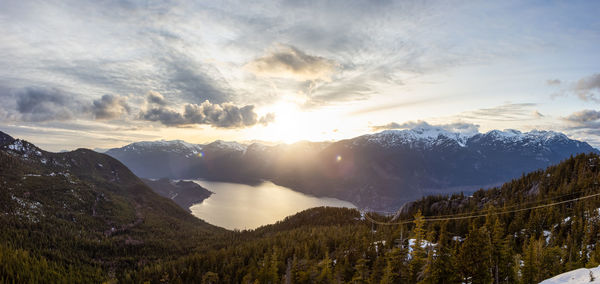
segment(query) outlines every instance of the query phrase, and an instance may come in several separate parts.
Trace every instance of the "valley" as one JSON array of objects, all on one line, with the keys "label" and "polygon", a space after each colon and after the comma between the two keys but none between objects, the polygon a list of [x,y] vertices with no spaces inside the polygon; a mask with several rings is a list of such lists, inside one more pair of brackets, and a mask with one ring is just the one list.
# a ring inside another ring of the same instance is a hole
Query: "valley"
[{"label": "valley", "polygon": [[[0,280],[7,282],[40,282],[50,278],[68,282],[116,281],[122,283],[159,282],[180,283],[196,282],[215,283],[277,283],[282,282],[303,283],[440,283],[468,282],[475,283],[536,283],[554,275],[583,267],[591,268],[600,265],[600,248],[596,237],[600,231],[600,200],[597,196],[600,182],[600,157],[596,154],[580,154],[543,170],[537,170],[494,188],[477,190],[468,195],[461,193],[430,195],[407,203],[393,216],[347,208],[319,207],[293,213],[314,206],[353,206],[343,201],[311,197],[268,183],[257,186],[238,185],[213,181],[175,182],[166,180],[142,181],[116,160],[106,155],[83,149],[65,153],[46,152],[27,142],[0,133],[1,222],[4,229],[0,234]],[[255,223],[251,230],[228,230],[205,223],[213,217],[198,212],[205,206],[217,216],[230,217],[247,225],[261,214],[273,216],[272,208],[262,213],[258,208],[243,208],[250,198],[256,198],[253,205],[266,208],[270,203],[278,204],[287,210],[272,224],[277,218]],[[198,219],[174,202],[177,191],[201,193],[202,202],[189,208],[197,216],[205,216],[205,221]],[[226,200],[237,199],[242,203],[229,205],[240,211],[229,211]],[[145,184],[150,184],[167,197],[162,197]]]}]

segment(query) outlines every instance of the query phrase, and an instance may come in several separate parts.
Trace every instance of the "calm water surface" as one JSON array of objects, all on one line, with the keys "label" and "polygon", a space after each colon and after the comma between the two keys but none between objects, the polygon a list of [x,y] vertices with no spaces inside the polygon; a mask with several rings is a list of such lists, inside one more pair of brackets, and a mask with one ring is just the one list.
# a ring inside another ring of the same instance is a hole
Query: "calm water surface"
[{"label": "calm water surface", "polygon": [[189,207],[193,215],[211,224],[229,229],[253,229],[263,225],[271,224],[297,212],[310,208],[322,206],[356,208],[352,203],[333,198],[319,198],[296,192],[288,188],[276,185],[270,182],[266,182],[255,186],[233,183],[217,182],[201,180],[192,180],[215,193],[201,203]]}]

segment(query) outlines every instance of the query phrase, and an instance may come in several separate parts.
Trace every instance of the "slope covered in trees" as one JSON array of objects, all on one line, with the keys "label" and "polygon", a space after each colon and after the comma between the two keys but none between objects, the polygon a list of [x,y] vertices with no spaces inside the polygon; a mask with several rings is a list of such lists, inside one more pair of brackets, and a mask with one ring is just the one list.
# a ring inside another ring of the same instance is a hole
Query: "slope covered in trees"
[{"label": "slope covered in trees", "polygon": [[[576,156],[546,170],[531,173],[495,189],[478,191],[472,196],[457,195],[427,197],[411,204],[393,219],[375,215],[370,217],[391,225],[373,225],[354,210],[325,208],[307,210],[274,225],[260,228],[254,231],[230,235],[230,244],[223,249],[183,257],[176,261],[150,265],[142,270],[133,271],[127,276],[136,281],[168,279],[172,283],[187,282],[193,279],[203,279],[208,282],[277,283],[288,280],[294,283],[535,283],[574,268],[599,266],[600,261],[600,248],[597,244],[600,225],[598,210],[600,199],[595,197],[561,203],[565,201],[598,193],[600,158],[595,154]],[[432,216],[465,217],[459,220],[431,221]],[[541,205],[547,206],[537,209],[527,209]],[[392,225],[406,221],[406,225]]]},{"label": "slope covered in trees", "polygon": [[171,201],[157,195],[118,161],[106,155],[83,149],[67,153],[54,153],[46,152],[25,141],[13,139],[1,132],[3,138],[0,147],[0,229],[0,281],[33,282],[43,279],[70,282],[95,282],[117,276],[125,269],[131,269],[159,259],[167,259],[185,254],[192,249],[201,249],[215,234],[225,231],[195,218]]},{"label": "slope covered in trees", "polygon": [[61,154],[45,152],[26,142],[0,135],[0,227],[0,282],[98,282],[114,280],[124,283],[154,282],[183,283],[429,283],[533,283],[572,269],[596,266],[600,263],[600,223],[599,208],[600,157],[594,154],[576,156],[548,169],[525,175],[498,188],[478,191],[471,195],[430,196],[409,204],[393,217],[362,213],[356,210],[339,208],[316,208],[304,211],[275,224],[248,231],[229,231],[209,225],[195,218],[171,201],[154,193],[119,162],[107,156],[83,149]]}]

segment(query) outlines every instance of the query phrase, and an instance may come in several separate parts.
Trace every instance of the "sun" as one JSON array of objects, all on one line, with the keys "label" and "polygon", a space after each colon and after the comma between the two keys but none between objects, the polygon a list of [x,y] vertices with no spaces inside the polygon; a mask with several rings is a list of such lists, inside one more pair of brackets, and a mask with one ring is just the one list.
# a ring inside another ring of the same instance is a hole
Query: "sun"
[{"label": "sun", "polygon": [[254,139],[291,144],[300,141],[328,141],[346,138],[356,133],[352,127],[358,124],[350,118],[344,116],[344,108],[324,107],[309,109],[304,108],[302,104],[295,101],[287,100],[282,100],[271,105],[265,107],[259,111],[260,115],[268,113],[274,113],[275,117],[275,121],[265,126],[252,128],[251,133],[247,134]]},{"label": "sun", "polygon": [[307,139],[313,136],[316,128],[312,125],[312,119],[295,104],[290,102],[281,102],[273,105],[273,111],[275,114],[275,122],[267,127],[268,129],[269,135],[273,141],[281,141],[287,143],[291,143]]}]

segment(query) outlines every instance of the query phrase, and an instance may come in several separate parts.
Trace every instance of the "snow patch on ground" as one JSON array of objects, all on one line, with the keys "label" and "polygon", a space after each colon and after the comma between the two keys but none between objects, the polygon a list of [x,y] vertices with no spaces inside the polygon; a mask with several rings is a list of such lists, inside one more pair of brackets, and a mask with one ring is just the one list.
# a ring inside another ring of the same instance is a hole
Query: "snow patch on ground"
[{"label": "snow patch on ground", "polygon": [[591,269],[583,268],[578,269],[567,272],[545,280],[539,283],[542,284],[567,284],[590,283],[600,283],[600,266]]},{"label": "snow patch on ground", "polygon": [[545,230],[543,231],[543,235],[545,238],[546,244],[548,244],[552,235],[551,232],[552,231]]}]

